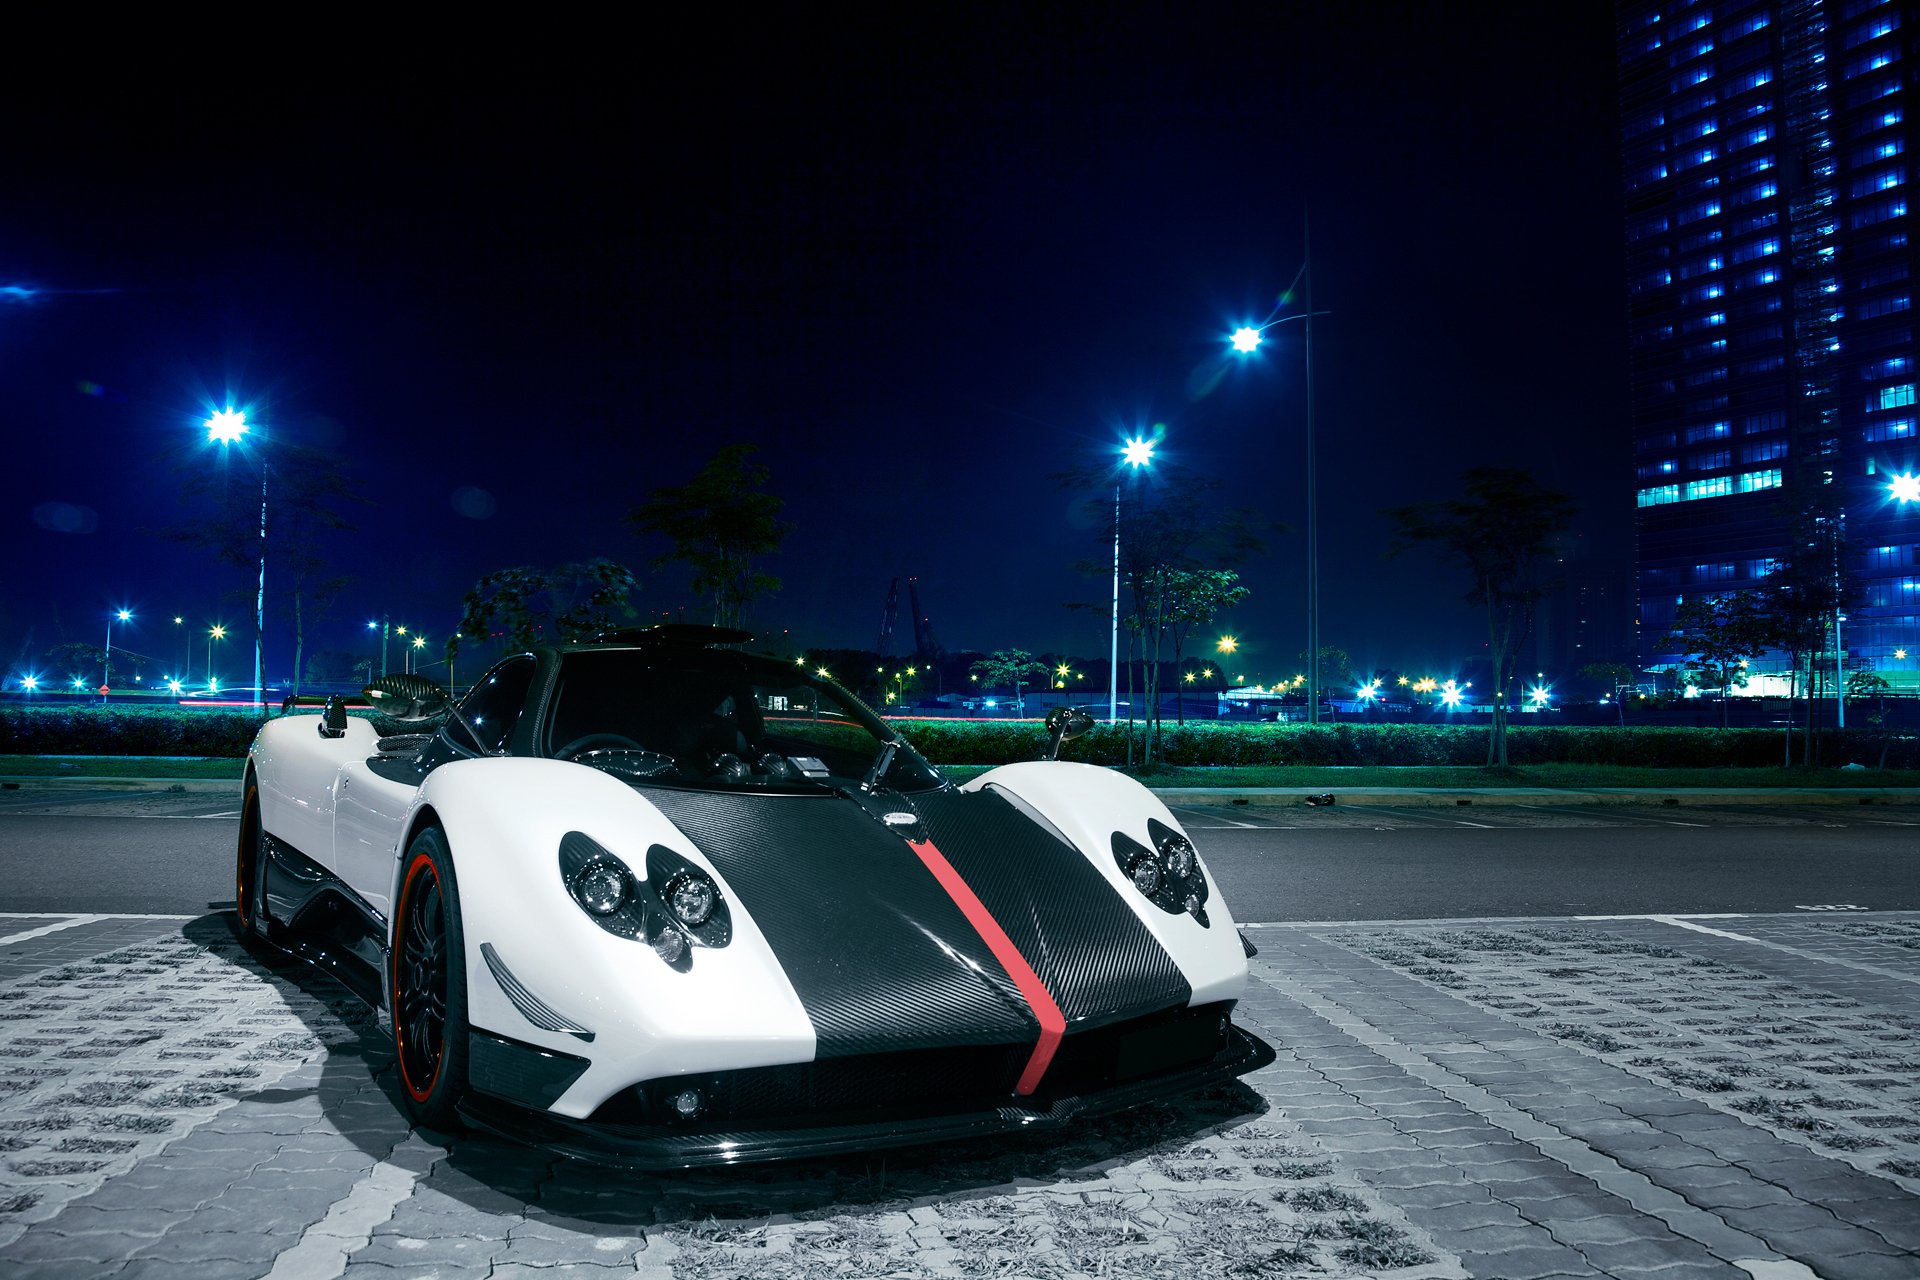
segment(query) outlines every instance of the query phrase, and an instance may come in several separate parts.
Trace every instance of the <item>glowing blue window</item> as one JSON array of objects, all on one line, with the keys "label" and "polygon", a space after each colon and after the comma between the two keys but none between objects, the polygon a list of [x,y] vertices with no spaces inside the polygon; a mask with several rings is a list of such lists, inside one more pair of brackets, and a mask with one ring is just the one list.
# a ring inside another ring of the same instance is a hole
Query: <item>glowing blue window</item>
[{"label": "glowing blue window", "polygon": [[1769,470],[1745,473],[1739,477],[1738,491],[1744,493],[1780,487],[1782,480],[1782,471],[1778,468]]},{"label": "glowing blue window", "polygon": [[1884,410],[1908,406],[1916,404],[1916,390],[1914,384],[1900,384],[1881,388],[1878,394],[1876,408]]},{"label": "glowing blue window", "polygon": [[1883,113],[1879,121],[1882,127],[1887,127],[1901,123],[1903,116],[1899,108]]}]

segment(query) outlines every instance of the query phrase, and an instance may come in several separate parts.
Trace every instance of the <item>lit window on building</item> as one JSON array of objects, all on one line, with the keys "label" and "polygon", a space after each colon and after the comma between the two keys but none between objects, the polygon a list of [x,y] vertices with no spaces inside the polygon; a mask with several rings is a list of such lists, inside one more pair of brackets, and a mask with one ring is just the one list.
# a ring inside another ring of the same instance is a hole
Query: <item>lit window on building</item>
[{"label": "lit window on building", "polygon": [[1877,400],[1877,408],[1883,410],[1898,408],[1916,404],[1916,389],[1914,384],[1909,383],[1884,387],[1879,390]]}]

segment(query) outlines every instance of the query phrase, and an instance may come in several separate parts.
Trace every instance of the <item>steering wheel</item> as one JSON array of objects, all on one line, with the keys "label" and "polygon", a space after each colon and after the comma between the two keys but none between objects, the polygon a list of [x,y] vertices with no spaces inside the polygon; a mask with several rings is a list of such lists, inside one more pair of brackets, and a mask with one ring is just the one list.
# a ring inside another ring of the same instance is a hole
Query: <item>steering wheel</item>
[{"label": "steering wheel", "polygon": [[571,760],[578,754],[597,749],[614,749],[647,752],[646,748],[636,741],[623,735],[607,732],[585,734],[557,749],[554,754],[555,759]]}]

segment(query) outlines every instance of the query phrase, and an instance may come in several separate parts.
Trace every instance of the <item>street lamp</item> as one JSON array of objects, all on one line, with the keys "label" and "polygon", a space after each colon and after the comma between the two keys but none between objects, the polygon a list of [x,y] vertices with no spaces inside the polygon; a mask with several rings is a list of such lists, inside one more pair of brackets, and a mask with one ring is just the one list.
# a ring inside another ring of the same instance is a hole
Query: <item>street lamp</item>
[{"label": "street lamp", "polygon": [[132,616],[129,610],[123,608],[109,613],[106,628],[106,643],[103,652],[103,666],[102,687],[103,695],[110,682],[110,664],[111,636],[114,621],[128,622]]},{"label": "street lamp", "polygon": [[[1114,506],[1114,549],[1111,622],[1109,723],[1117,720],[1117,693],[1120,562],[1121,487],[1116,479]],[[1123,462],[1137,472],[1141,468],[1151,465],[1155,442],[1153,438],[1137,437],[1127,441],[1123,449]]]},{"label": "street lamp", "polygon": [[407,670],[411,672],[415,671],[415,661],[414,654],[423,649],[426,643],[424,636],[416,634],[413,638],[408,648],[408,657]]},{"label": "street lamp", "polygon": [[213,675],[212,671],[213,655],[212,641],[225,639],[226,631],[223,625],[217,624],[210,629],[207,659],[207,677],[209,690],[213,689]]},{"label": "street lamp", "polygon": [[[1308,698],[1308,722],[1318,721],[1320,679],[1319,612],[1319,577],[1317,523],[1317,473],[1311,333],[1311,318],[1332,313],[1312,309],[1309,239],[1308,250],[1293,285],[1303,285],[1304,311],[1284,316],[1272,314],[1261,324],[1241,326],[1231,336],[1231,346],[1238,355],[1249,356],[1258,349],[1267,330],[1295,320],[1305,321],[1306,476],[1307,606],[1309,669]],[[1292,300],[1294,286],[1290,286],[1275,306],[1276,313]]]},{"label": "street lamp", "polygon": [[1910,472],[1890,478],[1889,495],[1898,503],[1920,503],[1920,473]]},{"label": "street lamp", "polygon": [[[261,712],[265,714],[266,696],[264,673],[264,592],[266,572],[267,502],[268,470],[264,456],[260,460],[261,486],[261,501],[259,555],[259,573],[255,613],[255,690]],[[226,446],[237,442],[251,430],[245,419],[245,412],[229,407],[216,412],[205,421],[208,440]]]},{"label": "street lamp", "polygon": [[387,674],[387,648],[391,627],[390,616],[383,614],[378,620],[370,620],[367,624],[368,630],[379,630],[382,639],[380,670],[379,674],[383,676]]}]

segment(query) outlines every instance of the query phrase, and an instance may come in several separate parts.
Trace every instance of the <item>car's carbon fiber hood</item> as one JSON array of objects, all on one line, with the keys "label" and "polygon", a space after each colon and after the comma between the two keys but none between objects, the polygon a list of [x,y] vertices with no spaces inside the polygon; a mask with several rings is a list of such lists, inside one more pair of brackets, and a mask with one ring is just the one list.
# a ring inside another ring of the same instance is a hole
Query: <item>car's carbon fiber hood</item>
[{"label": "car's carbon fiber hood", "polygon": [[[643,794],[710,859],[773,948],[815,1026],[819,1058],[941,1045],[1030,1043],[1038,1024],[989,947],[902,837],[850,800],[837,796],[725,794],[642,787]],[[925,833],[966,881],[1051,992],[1072,1031],[1188,1002],[1192,993],[1172,958],[1087,860],[1035,825],[998,795],[946,791],[887,798],[922,815]]]},{"label": "car's carbon fiber hood", "polygon": [[718,794],[647,787],[641,791],[713,863],[774,950],[816,1029],[818,1058],[960,1044],[1018,1044],[1032,1040],[1036,1025],[1012,984],[974,930],[904,841],[853,804],[837,796]]},{"label": "car's carbon fiber hood", "polygon": [[913,798],[931,839],[975,892],[1052,994],[1067,1022],[1067,1033],[1155,1009],[1187,1004],[1193,991],[1172,957],[1094,866],[990,789],[976,793],[938,792]]}]

